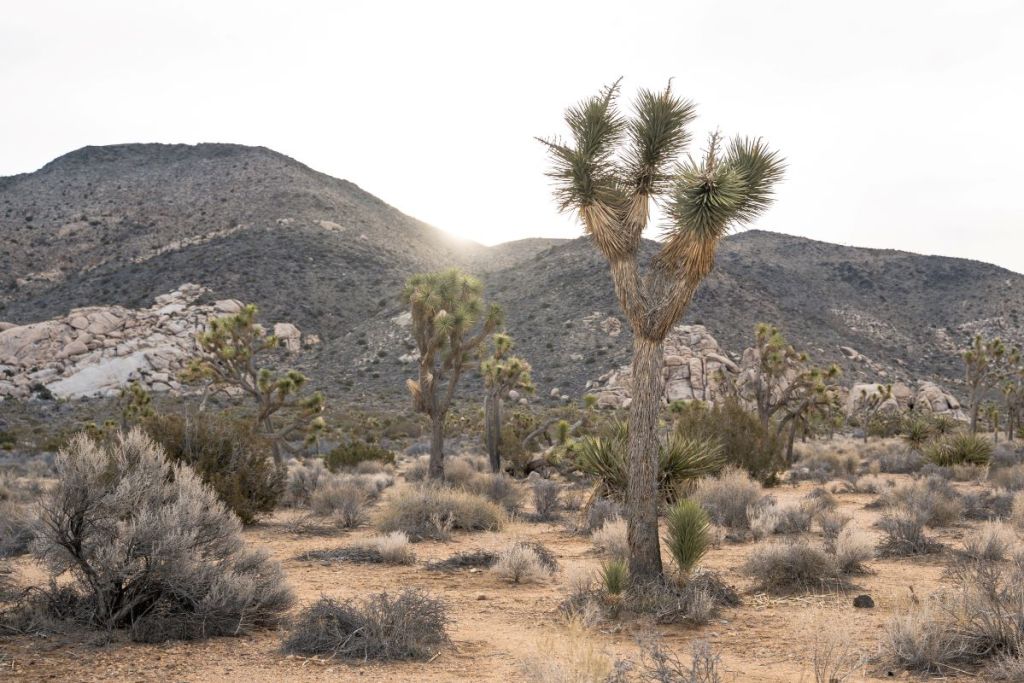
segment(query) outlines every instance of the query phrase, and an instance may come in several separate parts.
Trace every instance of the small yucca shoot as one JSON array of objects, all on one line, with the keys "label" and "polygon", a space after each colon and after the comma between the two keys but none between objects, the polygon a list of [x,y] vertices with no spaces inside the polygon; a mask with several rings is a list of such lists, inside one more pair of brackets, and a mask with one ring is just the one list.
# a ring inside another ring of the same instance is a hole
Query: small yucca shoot
[{"label": "small yucca shoot", "polygon": [[682,499],[670,509],[667,519],[667,534],[664,540],[680,571],[685,574],[689,573],[706,552],[709,546],[709,517],[700,505],[690,499]]},{"label": "small yucca shoot", "polygon": [[628,565],[626,561],[622,559],[612,559],[607,561],[602,565],[601,572],[601,577],[606,591],[609,595],[616,596],[620,595],[626,588],[628,583]]}]

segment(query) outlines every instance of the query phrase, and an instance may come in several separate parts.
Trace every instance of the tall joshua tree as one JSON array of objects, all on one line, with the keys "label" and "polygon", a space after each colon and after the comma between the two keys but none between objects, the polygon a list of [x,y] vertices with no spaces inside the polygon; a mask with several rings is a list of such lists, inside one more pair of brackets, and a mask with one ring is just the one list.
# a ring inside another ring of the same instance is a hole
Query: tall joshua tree
[{"label": "tall joshua tree", "polygon": [[411,310],[413,335],[420,355],[418,380],[407,380],[416,410],[431,416],[432,432],[429,474],[432,479],[442,479],[444,474],[444,424],[461,374],[474,353],[482,343],[501,323],[501,309],[493,304],[484,312],[481,282],[454,269],[440,272],[414,275],[406,284],[402,297]]},{"label": "tall joshua tree", "polygon": [[[631,115],[622,115],[617,106],[619,82],[567,110],[565,117],[572,140],[541,140],[550,150],[553,163],[551,172],[561,210],[575,213],[609,264],[615,292],[634,335],[633,390],[628,432],[629,479],[626,500],[631,576],[639,582],[662,578],[658,525],[657,475],[659,451],[656,428],[663,387],[663,339],[691,302],[698,287],[712,268],[718,243],[732,227],[752,220],[771,204],[773,185],[782,178],[783,160],[759,139],[736,138],[726,143],[715,133],[700,159],[680,158],[690,139],[688,127],[695,117],[695,105],[666,89],[660,92],[640,90]],[[669,220],[658,251],[644,273],[638,263],[643,231],[649,226],[653,202],[663,206]]]},{"label": "tall joshua tree", "polygon": [[485,401],[485,440],[492,470],[496,473],[500,472],[501,411],[503,402],[512,390],[519,389],[532,393],[534,389],[531,378],[531,367],[529,363],[515,356],[509,356],[512,346],[512,338],[504,333],[497,333],[492,337],[493,353],[482,360],[480,368],[486,390]]}]

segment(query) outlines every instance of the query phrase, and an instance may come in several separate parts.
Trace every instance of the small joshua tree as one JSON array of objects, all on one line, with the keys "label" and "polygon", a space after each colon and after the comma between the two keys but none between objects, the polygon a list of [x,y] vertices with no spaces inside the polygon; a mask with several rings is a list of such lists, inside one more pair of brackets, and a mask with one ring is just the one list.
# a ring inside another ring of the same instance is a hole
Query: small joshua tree
[{"label": "small joshua tree", "polygon": [[[280,341],[255,322],[257,307],[247,304],[236,314],[210,320],[207,330],[197,335],[198,354],[181,375],[186,382],[207,382],[207,396],[212,393],[241,391],[253,398],[257,405],[255,424],[257,428],[267,434],[273,445],[275,457],[280,460],[282,449],[291,450],[288,440],[302,433],[310,444],[326,426],[320,414],[324,411],[324,400],[321,392],[303,393],[308,378],[296,370],[276,372],[261,364],[259,358],[267,356],[280,347]],[[288,420],[280,420],[279,413],[287,413]]]},{"label": "small joshua tree", "polygon": [[454,269],[441,272],[415,275],[408,280],[401,298],[411,309],[413,335],[420,354],[418,380],[407,380],[416,410],[430,416],[432,432],[429,474],[432,479],[442,479],[444,474],[444,426],[461,374],[474,353],[501,323],[501,309],[493,305],[484,312],[481,282]]},{"label": "small joshua tree", "polygon": [[986,341],[980,334],[974,337],[970,346],[962,355],[966,370],[966,382],[969,394],[970,433],[977,433],[978,419],[983,399],[1001,378],[1003,371],[1001,362],[1006,351],[1003,342],[998,338]]},{"label": "small joshua tree", "polygon": [[875,391],[869,392],[865,389],[861,388],[859,399],[856,405],[856,410],[863,434],[864,443],[868,442],[869,429],[882,407],[892,396],[892,384],[882,385],[878,384]]},{"label": "small joshua tree", "polygon": [[1010,352],[1006,354],[1004,380],[1001,388],[1004,399],[1006,433],[1007,441],[1012,440],[1021,424],[1021,417],[1024,412],[1024,363],[1021,347],[1014,347]]},{"label": "small joshua tree", "polygon": [[127,430],[130,425],[155,415],[151,402],[151,397],[142,384],[136,381],[121,389],[118,400],[118,404],[121,409],[121,430]]},{"label": "small joshua tree", "polygon": [[738,389],[739,396],[755,404],[761,423],[766,427],[774,422],[777,436],[788,428],[787,447],[787,462],[792,462],[794,437],[799,426],[808,423],[812,415],[829,416],[839,402],[837,381],[842,373],[836,364],[824,369],[810,365],[809,356],[790,345],[776,326],[760,322],[755,329],[757,364],[751,368],[748,378]]},{"label": "small joshua tree", "polygon": [[[753,220],[771,204],[773,187],[782,177],[783,163],[760,139],[737,138],[727,145],[714,133],[701,159],[681,158],[690,139],[689,126],[695,117],[695,104],[676,96],[668,87],[660,93],[644,89],[638,93],[632,116],[622,116],[617,107],[619,82],[568,110],[565,115],[572,141],[544,140],[554,161],[551,172],[561,210],[575,213],[609,264],[616,295],[634,334],[633,394],[629,417],[627,514],[631,577],[642,584],[663,577],[658,530],[658,421],[663,391],[664,338],[689,306],[699,286],[713,266],[718,243],[733,227]],[[658,252],[646,270],[639,265],[643,233],[650,223],[652,203],[663,203],[669,221]]]},{"label": "small joshua tree", "polygon": [[530,377],[531,369],[529,363],[517,357],[508,355],[513,345],[511,337],[503,332],[492,336],[493,350],[491,355],[483,360],[480,368],[486,390],[485,403],[485,440],[492,470],[495,474],[500,471],[502,404],[512,390],[518,389],[531,393],[535,390]]}]

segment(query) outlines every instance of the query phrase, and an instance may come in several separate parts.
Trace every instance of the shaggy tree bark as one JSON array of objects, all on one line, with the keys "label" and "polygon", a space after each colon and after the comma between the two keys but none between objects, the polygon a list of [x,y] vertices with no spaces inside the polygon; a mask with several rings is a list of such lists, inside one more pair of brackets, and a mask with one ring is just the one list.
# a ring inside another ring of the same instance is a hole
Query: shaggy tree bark
[{"label": "shaggy tree bark", "polygon": [[485,401],[485,441],[491,467],[493,473],[499,473],[501,469],[500,436],[501,422],[501,398],[494,392],[488,392]]}]

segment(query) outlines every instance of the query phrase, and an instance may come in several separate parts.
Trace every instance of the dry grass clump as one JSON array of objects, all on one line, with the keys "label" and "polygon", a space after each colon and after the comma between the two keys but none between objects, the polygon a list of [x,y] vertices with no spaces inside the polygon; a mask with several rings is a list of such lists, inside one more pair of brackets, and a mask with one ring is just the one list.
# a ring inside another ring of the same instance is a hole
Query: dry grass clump
[{"label": "dry grass clump", "polygon": [[691,498],[704,509],[715,524],[735,530],[745,530],[749,528],[747,510],[761,499],[763,492],[761,485],[752,479],[746,471],[735,468],[727,468],[718,477],[701,479],[698,483]]},{"label": "dry grass clump", "polygon": [[961,520],[964,510],[964,503],[959,495],[947,480],[936,476],[930,476],[925,479],[892,489],[884,493],[880,500],[880,504],[885,507],[902,507],[916,512],[926,526],[933,527],[951,526]]},{"label": "dry grass clump", "polygon": [[429,470],[429,455],[418,456],[404,471],[403,474],[407,482],[420,482],[424,481],[428,478]]},{"label": "dry grass clump", "polygon": [[287,463],[287,479],[284,494],[282,498],[282,505],[289,507],[308,507],[312,496],[322,483],[334,477],[324,465],[322,459],[301,460],[293,459]]},{"label": "dry grass clump", "polygon": [[991,470],[987,479],[996,487],[1005,489],[1013,492],[1024,490],[1024,464],[1017,464],[1015,465]]},{"label": "dry grass clump", "polygon": [[842,683],[850,678],[855,670],[863,664],[865,656],[853,646],[850,640],[847,628],[836,623],[834,618],[818,618],[814,628],[815,636],[812,666],[815,683]]},{"label": "dry grass clump", "polygon": [[446,458],[444,465],[444,481],[450,485],[465,488],[476,475],[488,473],[488,464],[486,460],[481,458],[466,455]]},{"label": "dry grass clump", "polygon": [[773,534],[787,535],[805,533],[809,531],[814,517],[818,514],[820,503],[814,500],[806,500],[783,504],[779,504],[772,498],[768,497],[749,507],[747,511],[749,527],[755,539],[762,539]]},{"label": "dry grass clump", "polygon": [[866,573],[866,563],[874,558],[875,550],[874,543],[870,535],[865,531],[852,527],[847,526],[839,532],[834,545],[834,551],[836,566],[841,574],[861,574]]},{"label": "dry grass clump", "polygon": [[616,677],[618,662],[604,652],[593,638],[589,636],[585,621],[580,618],[568,619],[566,630],[554,636],[545,637],[528,649],[532,652],[521,661],[521,671],[525,680],[534,683],[610,683],[621,680]]},{"label": "dry grass clump", "polygon": [[536,582],[550,578],[552,571],[541,559],[536,550],[528,544],[518,543],[513,543],[499,553],[491,571],[503,579],[515,584]]},{"label": "dry grass clump", "polygon": [[378,528],[384,532],[403,531],[414,541],[429,538],[444,540],[448,538],[451,530],[478,531],[499,531],[506,521],[506,514],[500,507],[484,498],[464,491],[454,490],[436,486],[424,485],[407,489],[390,499],[381,509],[377,521]]},{"label": "dry grass clump", "polygon": [[857,493],[879,494],[883,494],[895,487],[894,481],[876,474],[868,474],[858,478],[854,483],[854,487]]},{"label": "dry grass clump", "polygon": [[350,601],[339,602],[325,597],[301,611],[283,645],[285,652],[309,656],[322,656],[363,660],[425,660],[433,656],[449,642],[447,631],[449,620],[446,607],[443,602],[415,589],[408,589],[394,596],[384,593],[375,594],[360,602]]},{"label": "dry grass clump", "polygon": [[843,513],[832,510],[827,510],[818,515],[817,520],[827,547],[833,547],[840,533],[843,529],[850,521],[851,517]]},{"label": "dry grass clump", "polygon": [[964,519],[989,521],[1009,518],[1011,515],[1015,493],[1005,490],[992,491],[986,488],[976,491],[969,491],[962,494],[961,499],[964,506],[963,515]]},{"label": "dry grass clump", "polygon": [[533,483],[532,490],[535,518],[539,521],[553,521],[559,517],[561,506],[560,496],[561,488],[557,482],[545,479],[541,479]]},{"label": "dry grass clump", "polygon": [[582,526],[578,531],[588,535],[592,535],[596,531],[600,529],[609,521],[622,517],[622,510],[618,503],[608,498],[598,498],[592,502],[586,510],[585,520]]},{"label": "dry grass clump", "polygon": [[861,464],[861,458],[855,453],[844,453],[827,445],[817,444],[812,444],[804,456],[797,462],[792,471],[795,479],[810,479],[823,483],[833,479],[842,478],[850,478],[856,474]]},{"label": "dry grass clump", "polygon": [[30,514],[28,505],[7,501],[0,501],[0,558],[14,557],[28,552],[36,533],[36,526],[34,516]]},{"label": "dry grass clump", "polygon": [[498,553],[488,550],[476,550],[472,551],[461,551],[444,560],[432,561],[427,564],[427,569],[435,571],[456,571],[461,569],[482,568],[489,568],[497,561]]},{"label": "dry grass clump", "polygon": [[877,524],[884,534],[884,538],[879,546],[879,554],[886,556],[905,556],[929,554],[942,550],[942,545],[929,537],[924,533],[925,523],[925,517],[921,512],[901,507],[888,510],[879,520]]},{"label": "dry grass clump", "polygon": [[887,474],[912,474],[921,470],[927,461],[921,453],[915,450],[901,450],[903,449],[884,453],[877,460],[878,471]]},{"label": "dry grass clump", "polygon": [[594,546],[599,552],[614,558],[625,559],[628,555],[627,524],[625,520],[620,518],[615,518],[604,523],[602,527],[591,534],[591,540]]},{"label": "dry grass clump", "polygon": [[813,590],[835,582],[837,578],[837,569],[834,559],[821,549],[810,546],[806,541],[794,540],[788,542],[768,541],[760,543],[754,547],[743,568],[744,573],[754,579],[759,590],[774,592],[794,590]]},{"label": "dry grass clump", "polygon": [[962,553],[965,557],[975,561],[992,562],[1001,562],[1007,559],[1018,546],[1017,534],[1006,524],[998,522],[987,522],[965,538]]},{"label": "dry grass clump", "polygon": [[320,561],[325,562],[344,561],[356,563],[375,564],[410,565],[415,563],[415,553],[412,549],[407,535],[401,531],[371,537],[367,542],[330,550],[307,551],[296,558],[305,561]]},{"label": "dry grass clump", "polygon": [[57,484],[42,502],[35,552],[55,577],[67,575],[72,583],[38,592],[38,603],[30,606],[60,618],[70,616],[107,630],[127,629],[133,640],[145,642],[241,634],[255,627],[277,625],[293,601],[279,566],[262,553],[245,550],[240,522],[187,465],[169,463],[159,446],[138,429],[100,444],[79,433],[57,457]]}]

